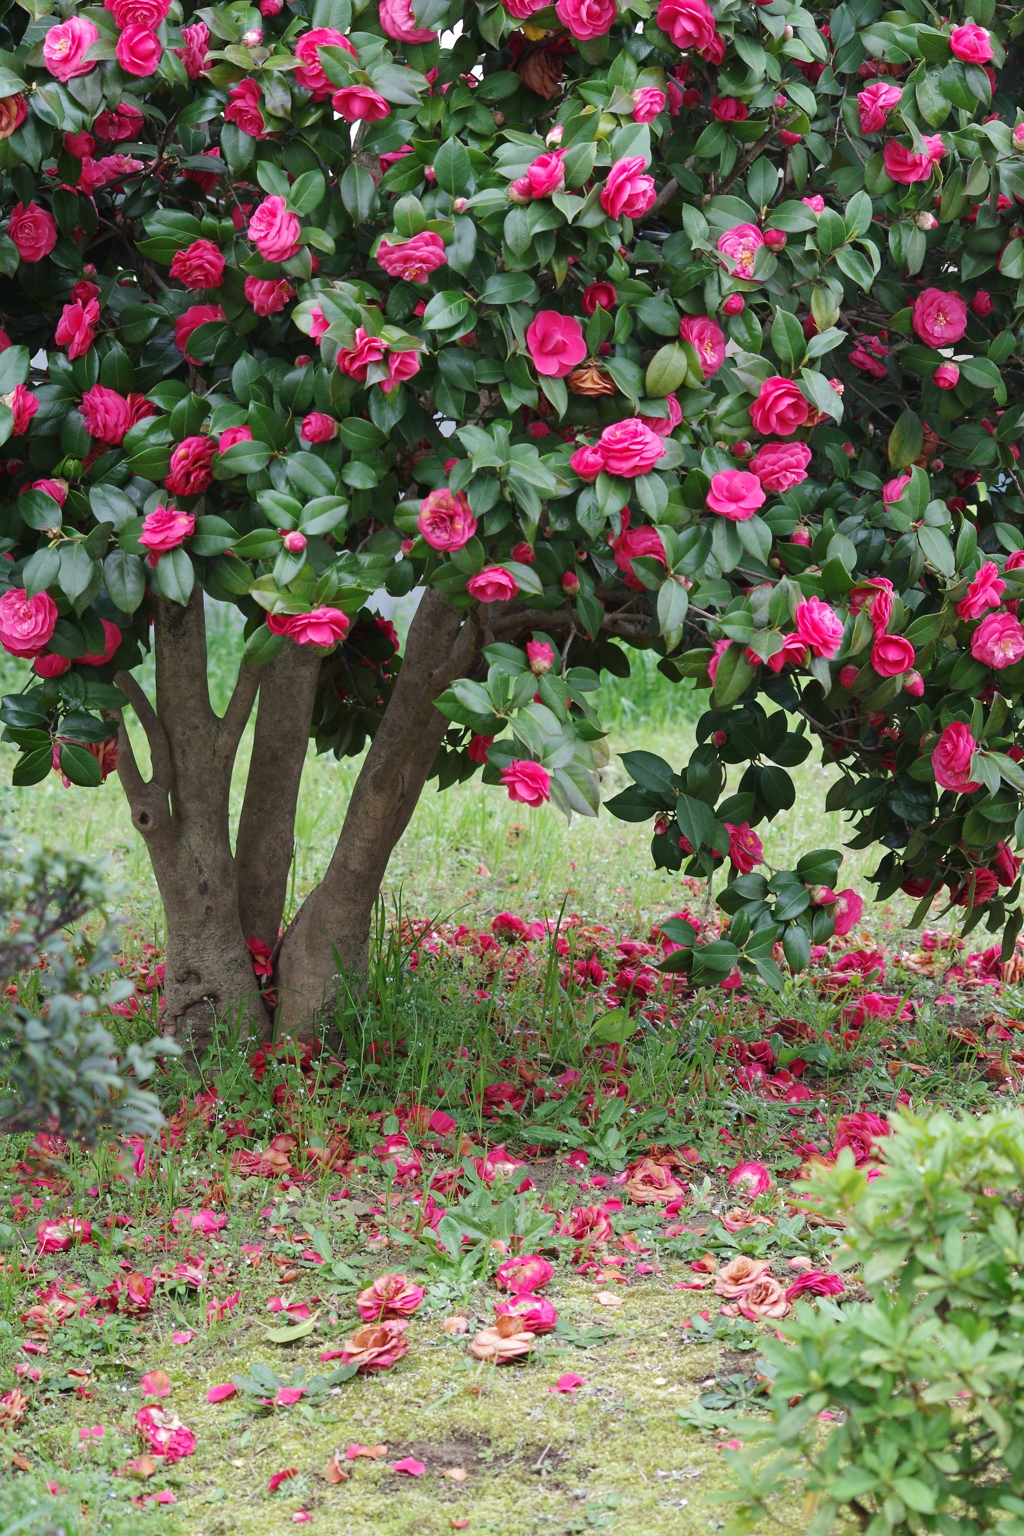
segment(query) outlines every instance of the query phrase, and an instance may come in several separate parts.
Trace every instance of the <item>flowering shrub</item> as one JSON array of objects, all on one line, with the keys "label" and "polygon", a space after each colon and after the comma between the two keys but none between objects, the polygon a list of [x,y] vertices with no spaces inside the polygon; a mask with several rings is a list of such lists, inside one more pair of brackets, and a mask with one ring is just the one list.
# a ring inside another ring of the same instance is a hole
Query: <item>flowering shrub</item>
[{"label": "flowering shrub", "polygon": [[[856,844],[881,844],[878,893],[947,894],[975,922],[1004,925],[1020,891],[1012,840],[1024,785],[1018,740],[1024,632],[1015,610],[1024,579],[1016,439],[1024,426],[1013,318],[1024,267],[1024,119],[999,81],[1007,7],[939,20],[918,0],[891,14],[876,0],[822,10],[704,0],[617,1],[264,0],[193,11],[178,0],[115,0],[63,16],[16,8],[5,17],[0,77],[3,466],[1,645],[26,663],[27,686],[2,706],[22,785],[52,771],[88,788],[118,768],[168,913],[167,1029],[204,1041],[213,1017],[237,997],[250,1028],[266,1026],[245,941],[264,946],[286,1029],[305,1026],[343,967],[359,967],[381,873],[429,775],[443,786],[478,771],[524,804],[595,813],[601,729],[590,702],[602,671],[627,672],[622,644],[656,650],[665,674],[713,689],[694,756],[680,771],[643,753],[626,758],[636,786],[611,803],[616,815],[654,822],[655,862],[708,876],[728,859],[729,938],[701,947],[681,924],[672,964],[705,979],[799,964],[836,929],[839,854],[824,851],[767,878],[757,827],[794,802],[790,769],[818,742],[840,771],[828,807],[854,817]],[[280,941],[296,799],[309,734],[322,752],[368,752],[334,859]],[[228,713],[217,719],[207,693],[203,596],[241,611],[247,648]],[[236,846],[227,836],[231,766],[258,691],[255,739]],[[403,654],[370,594],[426,589]],[[130,706],[147,735],[153,777],[143,779],[121,716]],[[156,709],[132,674],[151,645],[157,661]],[[538,669],[526,644],[550,649],[555,664]],[[748,765],[723,801],[729,766]]]},{"label": "flowering shrub", "polygon": [[[1019,1450],[1024,1411],[1019,1365],[1022,1225],[1019,1192],[1024,1169],[1024,1124],[1018,1111],[957,1120],[943,1110],[926,1119],[902,1115],[876,1147],[882,1172],[855,1167],[852,1150],[841,1152],[833,1169],[818,1171],[806,1202],[816,1215],[846,1223],[837,1268],[857,1268],[871,1301],[838,1306],[821,1297],[813,1307],[803,1302],[762,1348],[774,1369],[771,1394],[773,1426],[755,1452],[734,1458],[739,1488],[728,1497],[741,1507],[726,1529],[737,1536],[755,1529],[770,1497],[797,1479],[807,1497],[811,1536],[831,1530],[843,1515],[874,1536],[997,1530],[1015,1536],[1024,1528],[1024,1467]],[[765,1472],[755,1465],[771,1452],[775,1458]],[[823,1438],[821,1417],[832,1422]]]}]

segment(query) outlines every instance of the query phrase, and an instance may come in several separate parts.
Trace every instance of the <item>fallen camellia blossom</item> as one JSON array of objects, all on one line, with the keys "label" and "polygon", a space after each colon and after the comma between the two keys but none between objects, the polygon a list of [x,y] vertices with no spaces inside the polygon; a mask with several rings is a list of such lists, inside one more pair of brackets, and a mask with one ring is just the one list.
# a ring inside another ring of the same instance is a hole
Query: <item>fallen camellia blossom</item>
[{"label": "fallen camellia blossom", "polygon": [[62,1221],[42,1221],[35,1231],[39,1253],[51,1253],[65,1251],[77,1244],[87,1244],[92,1242],[91,1227],[89,1220],[81,1218],[72,1218]]},{"label": "fallen camellia blossom", "polygon": [[770,1190],[773,1186],[772,1174],[762,1162],[747,1162],[735,1166],[726,1176],[730,1189],[737,1190],[748,1198],[753,1198]]},{"label": "fallen camellia blossom", "polygon": [[762,1226],[770,1229],[775,1226],[774,1220],[769,1216],[762,1214],[757,1214],[743,1207],[736,1207],[731,1209],[720,1219],[725,1230],[733,1234],[751,1227]]},{"label": "fallen camellia blossom", "polygon": [[175,1462],[194,1453],[196,1448],[195,1436],[173,1412],[156,1407],[149,1406],[140,1410],[136,1417],[137,1427],[153,1453],[164,1457],[167,1462]]},{"label": "fallen camellia blossom", "polygon": [[305,1387],[280,1387],[273,1400],[273,1406],[292,1406],[301,1400],[305,1393]]},{"label": "fallen camellia blossom", "polygon": [[465,1334],[468,1330],[468,1321],[465,1317],[457,1315],[453,1315],[444,1319],[442,1323],[442,1328],[445,1333],[451,1335],[458,1335]]},{"label": "fallen camellia blossom", "polygon": [[179,1208],[173,1212],[171,1219],[172,1231],[179,1232],[191,1230],[200,1232],[207,1236],[211,1236],[225,1227],[227,1223],[226,1215],[207,1210],[194,1211],[189,1208]]},{"label": "fallen camellia blossom", "polygon": [[514,1295],[512,1299],[496,1304],[495,1311],[500,1316],[507,1315],[520,1317],[526,1328],[535,1335],[551,1332],[556,1326],[558,1321],[558,1314],[552,1303],[545,1298],[524,1292]]},{"label": "fallen camellia blossom", "polygon": [[595,1294],[595,1299],[598,1304],[607,1307],[616,1307],[623,1304],[623,1299],[613,1293],[606,1291],[602,1291]]},{"label": "fallen camellia blossom", "polygon": [[723,1306],[722,1313],[729,1316],[740,1315],[752,1321],[764,1318],[781,1319],[788,1315],[791,1307],[782,1284],[773,1276],[765,1273],[740,1295],[736,1301]]},{"label": "fallen camellia blossom", "polygon": [[554,1276],[554,1266],[537,1254],[526,1254],[507,1259],[498,1267],[494,1278],[497,1285],[516,1294],[523,1293],[534,1293],[549,1282]]},{"label": "fallen camellia blossom", "polygon": [[14,1428],[18,1426],[25,1416],[29,1403],[28,1397],[18,1389],[15,1388],[0,1397],[0,1428]]},{"label": "fallen camellia blossom", "polygon": [[561,1376],[556,1383],[548,1387],[549,1393],[570,1394],[586,1385],[586,1379],[570,1373],[566,1373]]},{"label": "fallen camellia blossom", "polygon": [[801,1274],[785,1291],[787,1301],[792,1302],[802,1295],[830,1296],[845,1293],[845,1283],[840,1275],[811,1269]]},{"label": "fallen camellia blossom", "polygon": [[238,1387],[229,1382],[213,1386],[207,1391],[206,1398],[208,1403],[215,1404],[229,1399],[238,1394]]},{"label": "fallen camellia blossom", "polygon": [[515,1316],[503,1315],[497,1318],[494,1324],[479,1331],[468,1346],[470,1352],[475,1358],[497,1364],[505,1363],[533,1351],[536,1338],[525,1326],[521,1318]]},{"label": "fallen camellia blossom", "polygon": [[354,1442],[349,1445],[345,1455],[348,1460],[363,1458],[375,1460],[382,1458],[387,1453],[387,1446],[383,1444],[373,1446],[369,1446]]},{"label": "fallen camellia blossom", "polygon": [[171,1390],[171,1384],[170,1380],[164,1371],[159,1369],[154,1369],[145,1374],[141,1379],[140,1387],[144,1395],[156,1396],[161,1398],[167,1396]]},{"label": "fallen camellia blossom", "polygon": [[392,1468],[393,1472],[415,1477],[422,1476],[426,1470],[425,1464],[410,1456],[403,1459],[393,1464]]},{"label": "fallen camellia blossom", "polygon": [[186,1329],[174,1332],[172,1335],[172,1342],[176,1345],[185,1345],[191,1342],[196,1336],[194,1331]]},{"label": "fallen camellia blossom", "polygon": [[420,1306],[425,1295],[425,1288],[414,1284],[403,1273],[393,1273],[380,1276],[357,1296],[356,1305],[360,1316],[367,1322],[378,1322],[387,1318],[411,1316]]},{"label": "fallen camellia blossom", "polygon": [[721,1268],[714,1281],[714,1290],[717,1295],[729,1298],[740,1297],[767,1272],[770,1266],[767,1261],[756,1260],[744,1255],[740,1255]]},{"label": "fallen camellia blossom", "polygon": [[344,1364],[356,1364],[360,1372],[389,1368],[405,1355],[409,1346],[405,1333],[408,1323],[403,1319],[391,1319],[378,1323],[365,1325],[350,1336],[340,1352],[326,1351],[321,1354],[321,1360],[340,1358]]},{"label": "fallen camellia blossom", "polygon": [[688,1188],[674,1178],[669,1167],[649,1157],[643,1157],[628,1169],[628,1176],[623,1185],[623,1190],[633,1202],[638,1204],[657,1203],[667,1203],[686,1196]]}]

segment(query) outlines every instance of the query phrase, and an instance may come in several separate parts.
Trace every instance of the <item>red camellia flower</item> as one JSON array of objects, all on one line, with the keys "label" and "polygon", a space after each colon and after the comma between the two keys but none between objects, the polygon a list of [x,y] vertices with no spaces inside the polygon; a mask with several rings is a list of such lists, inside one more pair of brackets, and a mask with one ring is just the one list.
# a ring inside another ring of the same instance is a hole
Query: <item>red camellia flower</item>
[{"label": "red camellia flower", "polygon": [[155,32],[141,23],[130,23],[121,32],[116,45],[116,56],[122,70],[137,77],[147,77],[153,75],[159,66],[163,51],[163,47]]},{"label": "red camellia flower", "polygon": [[11,588],[0,597],[0,646],[11,655],[24,658],[34,658],[44,651],[55,630],[58,617],[58,610],[52,598],[45,591],[29,597],[24,588]]},{"label": "red camellia flower", "polygon": [[350,86],[335,91],[332,97],[332,107],[345,121],[352,122],[362,121],[373,122],[380,121],[390,115],[390,107],[387,101],[377,92],[366,86]]},{"label": "red camellia flower", "polygon": [[191,334],[202,325],[225,320],[225,313],[219,305],[193,305],[186,310],[178,318],[175,324],[175,344],[189,362],[196,366],[200,366],[186,351]]},{"label": "red camellia flower", "polygon": [[288,209],[284,197],[274,195],[266,197],[254,214],[248,225],[248,236],[266,261],[277,263],[286,261],[298,253],[300,246],[301,226],[296,215]]},{"label": "red camellia flower", "polygon": [[967,327],[967,305],[958,294],[927,287],[918,296],[913,307],[912,322],[916,334],[929,346],[937,348],[947,346],[962,339]]},{"label": "red camellia flower", "polygon": [[894,635],[884,635],[875,640],[871,654],[872,666],[881,677],[893,677],[909,670],[914,665],[915,653],[913,645],[903,637]]},{"label": "red camellia flower", "polygon": [[[990,608],[998,607],[1007,584],[999,577],[998,570],[993,561],[985,561],[969,585],[964,596],[957,605],[957,613],[960,618],[970,620],[979,618]],[[1011,568],[1007,561],[1007,569]]]},{"label": "red camellia flower", "polygon": [[346,636],[351,622],[348,616],[333,607],[321,606],[306,614],[298,614],[290,616],[286,631],[297,644],[308,644],[331,649]]},{"label": "red camellia flower", "polygon": [[579,320],[572,316],[563,315],[553,310],[543,310],[538,313],[526,331],[527,347],[537,372],[547,377],[564,377],[584,359],[587,349]]},{"label": "red camellia flower", "polygon": [[755,429],[765,435],[788,436],[807,421],[810,414],[810,404],[794,381],[776,375],[770,377],[762,384],[757,398],[750,408],[751,422]]},{"label": "red camellia flower", "polygon": [[750,873],[764,858],[762,841],[747,823],[734,824],[724,823],[729,836],[729,856],[734,866],[741,874]]},{"label": "red camellia flower", "polygon": [[40,261],[50,254],[57,242],[58,232],[56,221],[50,213],[33,202],[26,205],[19,202],[12,209],[7,232],[22,261],[33,263]]},{"label": "red camellia flower", "polygon": [[609,312],[614,308],[617,301],[617,293],[614,285],[609,282],[598,282],[589,285],[582,294],[581,303],[585,314],[591,317],[599,306]]},{"label": "red camellia flower", "polygon": [[162,1456],[166,1464],[174,1463],[194,1453],[196,1448],[195,1436],[172,1411],[154,1407],[144,1407],[136,1416],[136,1426],[154,1455]]},{"label": "red camellia flower", "polygon": [[608,33],[617,17],[617,8],[615,0],[558,0],[555,9],[559,20],[574,38],[585,41],[594,39]]},{"label": "red camellia flower", "polygon": [[536,808],[550,799],[551,778],[546,769],[538,762],[520,759],[511,762],[501,773],[501,781],[507,788],[509,799]]},{"label": "red camellia flower", "polygon": [[797,634],[808,646],[815,656],[829,659],[836,654],[842,639],[844,628],[843,623],[833,609],[819,598],[813,596],[802,600],[797,605],[795,618]]},{"label": "red camellia flower", "polygon": [[301,65],[294,72],[295,82],[302,88],[311,92],[315,99],[324,99],[331,93],[332,87],[324,72],[319,53],[320,46],[341,47],[356,58],[356,50],[346,37],[334,27],[311,28],[295,41],[294,52]]},{"label": "red camellia flower", "polygon": [[940,788],[963,793],[975,793],[982,785],[970,779],[971,764],[977,745],[967,724],[957,721],[948,725],[941,734],[932,753],[932,763],[936,780]]},{"label": "red camellia flower", "polygon": [[175,447],[171,453],[169,471],[164,483],[167,490],[176,495],[186,496],[199,495],[213,483],[213,460],[217,450],[217,444],[213,438],[197,435],[185,439]]},{"label": "red camellia flower", "polygon": [[477,525],[464,492],[454,493],[447,488],[441,488],[430,493],[423,499],[417,519],[417,524],[420,534],[433,549],[448,552],[463,548],[476,533]]},{"label": "red camellia flower", "polygon": [[467,584],[467,593],[482,603],[506,602],[518,595],[519,589],[514,577],[501,566],[490,566],[471,578]]},{"label": "red camellia flower", "polygon": [[504,1289],[517,1293],[523,1292],[528,1293],[538,1291],[554,1277],[554,1268],[548,1261],[535,1254],[524,1254],[505,1260],[498,1268],[495,1274],[495,1283]]},{"label": "red camellia flower", "polygon": [[646,162],[642,156],[625,157],[613,163],[600,196],[601,207],[611,217],[617,219],[624,217],[632,219],[640,218],[652,207],[657,195],[654,181],[651,176],[643,174]]},{"label": "red camellia flower", "polygon": [[705,316],[685,316],[680,323],[680,337],[691,344],[697,352],[704,378],[710,378],[718,371],[725,359],[725,336],[717,322]]},{"label": "red camellia flower", "polygon": [[834,1155],[846,1147],[851,1150],[858,1165],[874,1160],[878,1141],[890,1134],[891,1128],[887,1120],[870,1112],[863,1111],[841,1117],[837,1123],[833,1146]]},{"label": "red camellia flower", "polygon": [[244,285],[245,297],[257,314],[264,317],[282,311],[295,295],[295,290],[286,279],[258,279],[254,277],[246,277]]},{"label": "red camellia flower", "polygon": [[257,82],[250,78],[245,78],[232,85],[228,93],[228,100],[224,110],[224,120],[233,124],[252,138],[260,139],[266,137],[266,125],[262,110],[263,94]]},{"label": "red camellia flower", "polygon": [[768,443],[763,445],[748,463],[748,470],[758,478],[765,492],[782,493],[803,482],[807,477],[807,470],[812,457],[812,451],[806,443]]}]

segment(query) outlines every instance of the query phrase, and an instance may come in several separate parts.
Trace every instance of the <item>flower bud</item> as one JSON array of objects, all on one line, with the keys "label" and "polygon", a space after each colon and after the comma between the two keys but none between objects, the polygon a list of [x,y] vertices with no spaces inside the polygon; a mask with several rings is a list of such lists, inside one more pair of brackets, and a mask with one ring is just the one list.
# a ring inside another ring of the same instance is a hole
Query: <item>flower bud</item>
[{"label": "flower bud", "polygon": [[764,230],[764,244],[772,251],[780,251],[785,248],[787,241],[787,237],[786,232],[772,228]]},{"label": "flower bud", "polygon": [[938,227],[938,221],[934,214],[927,211],[919,211],[913,216],[913,221],[917,228],[923,231],[931,231]]},{"label": "flower bud", "polygon": [[1014,147],[1019,150],[1024,150],[1024,122],[1015,126],[1013,130],[1012,137]]},{"label": "flower bud", "polygon": [[528,178],[524,176],[513,180],[508,189],[508,198],[510,202],[522,205],[532,201],[532,192],[530,183]]},{"label": "flower bud", "polygon": [[794,30],[792,26],[787,24],[782,30],[781,37],[783,41],[791,41],[794,35]]},{"label": "flower bud", "polygon": [[753,446],[748,440],[740,440],[733,445],[731,451],[733,456],[737,458],[744,459],[751,457],[754,451]]},{"label": "flower bud", "polygon": [[580,582],[577,574],[573,571],[566,571],[561,578],[561,586],[563,591],[568,595],[574,595],[578,593],[580,589]]},{"label": "flower bud", "polygon": [[535,561],[536,555],[534,550],[527,542],[521,542],[512,547],[511,554],[511,558],[518,563],[527,564],[531,564]]},{"label": "flower bud", "polygon": [[811,904],[818,906],[826,906],[831,905],[838,899],[835,891],[824,885],[808,887]]},{"label": "flower bud", "polygon": [[969,306],[974,314],[983,318],[990,314],[993,308],[993,303],[990,293],[984,290],[979,290],[972,299]]},{"label": "flower bud", "polygon": [[780,130],[779,136],[780,140],[785,147],[793,147],[801,142],[803,135],[790,130]]},{"label": "flower bud", "polygon": [[469,205],[469,199],[462,197],[453,199],[453,208],[456,213],[461,214],[465,213]]},{"label": "flower bud", "polygon": [[283,545],[290,554],[300,554],[306,549],[307,543],[306,537],[298,530],[282,533]]},{"label": "flower bud", "polygon": [[550,148],[554,148],[561,144],[564,133],[564,129],[562,125],[556,124],[549,129],[545,137],[545,143]]},{"label": "flower bud", "polygon": [[939,365],[933,376],[933,380],[937,387],[944,390],[954,389],[959,382],[960,374],[959,366],[954,362],[946,361]]},{"label": "flower bud", "polygon": [[727,296],[724,301],[722,307],[724,313],[731,316],[742,313],[745,308],[745,299],[743,295],[739,293],[734,293]]},{"label": "flower bud", "polygon": [[914,695],[919,697],[923,695],[925,687],[924,679],[918,671],[911,669],[904,674],[904,686],[905,690]]},{"label": "flower bud", "polygon": [[525,648],[531,672],[536,676],[541,676],[550,671],[554,664],[556,657],[553,647],[546,642],[534,641],[528,641]]},{"label": "flower bud", "polygon": [[790,536],[790,542],[805,547],[810,547],[812,540],[810,531],[803,527],[797,527]]},{"label": "flower bud", "polygon": [[853,665],[846,665],[841,670],[839,674],[838,679],[840,686],[845,689],[849,689],[854,686],[858,673],[857,667]]},{"label": "flower bud", "polygon": [[850,458],[856,457],[856,449],[852,443],[843,443],[843,452]]},{"label": "flower bud", "polygon": [[720,730],[713,733],[712,740],[715,746],[720,747],[726,744],[728,737],[726,732]]},{"label": "flower bud", "polygon": [[242,34],[241,41],[242,46],[249,48],[254,48],[260,46],[264,37],[261,29],[251,29]]},{"label": "flower bud", "polygon": [[414,539],[409,538],[402,540],[401,549],[403,556],[408,556],[413,550],[415,543]]}]

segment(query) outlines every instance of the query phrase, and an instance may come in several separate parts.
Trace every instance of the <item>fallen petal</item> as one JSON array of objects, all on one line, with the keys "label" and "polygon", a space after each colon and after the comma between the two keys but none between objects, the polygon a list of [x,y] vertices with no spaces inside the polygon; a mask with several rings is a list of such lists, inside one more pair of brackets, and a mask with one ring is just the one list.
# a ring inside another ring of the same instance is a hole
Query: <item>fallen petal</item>
[{"label": "fallen petal", "polygon": [[415,1477],[423,1475],[426,1470],[425,1464],[412,1457],[406,1457],[392,1465],[392,1470],[397,1473],[401,1473]]},{"label": "fallen petal", "polygon": [[552,1393],[572,1393],[586,1385],[586,1379],[574,1374],[568,1373],[562,1375],[556,1383],[547,1389]]},{"label": "fallen petal", "polygon": [[386,1454],[387,1446],[383,1444],[372,1446],[368,1446],[358,1443],[351,1443],[346,1452],[346,1459],[353,1460],[362,1457],[375,1460],[379,1459]]},{"label": "fallen petal", "polygon": [[206,1395],[208,1403],[215,1404],[227,1400],[237,1394],[238,1388],[232,1383],[223,1383],[211,1387]]},{"label": "fallen petal", "polygon": [[159,1397],[163,1397],[169,1394],[171,1390],[171,1384],[170,1380],[164,1371],[159,1369],[155,1369],[148,1372],[141,1378],[140,1386],[143,1394]]}]

